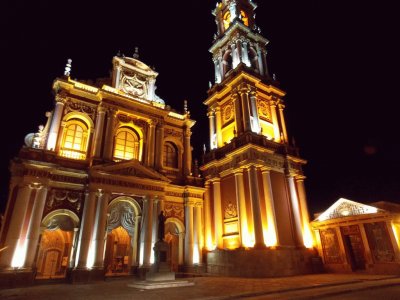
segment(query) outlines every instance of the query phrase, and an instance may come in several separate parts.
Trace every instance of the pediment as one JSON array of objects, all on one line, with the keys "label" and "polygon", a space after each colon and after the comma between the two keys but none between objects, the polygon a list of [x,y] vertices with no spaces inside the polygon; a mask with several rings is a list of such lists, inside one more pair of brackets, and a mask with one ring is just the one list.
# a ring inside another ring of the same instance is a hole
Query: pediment
[{"label": "pediment", "polygon": [[169,182],[171,182],[171,180],[158,172],[141,164],[137,159],[133,159],[128,161],[115,162],[101,165],[95,165],[92,169],[99,172],[104,172],[113,175],[132,176],[140,178],[155,180]]},{"label": "pediment", "polygon": [[368,214],[372,214],[384,211],[373,206],[367,205],[353,201],[343,198],[338,199],[331,207],[329,207],[326,211],[319,215],[315,221],[323,221],[327,220],[340,218]]}]

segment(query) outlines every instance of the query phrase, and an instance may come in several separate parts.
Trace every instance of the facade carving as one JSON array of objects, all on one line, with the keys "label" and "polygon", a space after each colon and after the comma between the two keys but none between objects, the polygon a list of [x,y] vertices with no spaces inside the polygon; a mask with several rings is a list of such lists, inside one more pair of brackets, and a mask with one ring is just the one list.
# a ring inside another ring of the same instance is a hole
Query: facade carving
[{"label": "facade carving", "polygon": [[[343,247],[345,241],[358,247],[359,259],[352,264],[362,267],[363,259],[371,264],[390,263],[396,268],[399,258],[397,238],[400,234],[398,225],[383,210],[381,217],[369,224],[351,224],[336,226],[337,217],[347,216],[357,218],[371,212],[371,208],[344,202],[325,212],[317,223],[313,223],[314,237],[310,226],[302,167],[307,162],[299,156],[298,149],[290,143],[285,121],[285,93],[269,73],[266,47],[269,41],[261,35],[255,21],[256,4],[249,0],[222,0],[213,11],[217,26],[216,37],[210,49],[215,71],[215,80],[204,103],[208,109],[210,144],[203,158],[202,175],[192,168],[191,128],[194,124],[185,102],[183,114],[172,111],[156,93],[155,83],[158,73],[140,60],[137,49],[132,57],[116,55],[112,60],[113,70],[108,84],[95,85],[71,79],[71,60],[67,65],[65,75],[54,81],[54,110],[46,114],[49,121],[35,133],[28,134],[18,157],[11,162],[11,182],[7,208],[0,237],[0,272],[13,275],[9,270],[22,269],[39,279],[64,278],[69,274],[72,281],[87,280],[148,270],[154,261],[153,247],[157,240],[158,216],[162,210],[166,216],[165,239],[170,244],[174,270],[191,268],[195,265],[207,272],[238,276],[242,274],[252,277],[301,274],[311,272],[309,262],[314,255],[312,248],[316,246],[327,265],[342,265],[349,262]],[[241,259],[232,259],[233,255],[241,255],[246,265],[239,266]],[[280,260],[287,262],[288,270],[282,270]]]}]

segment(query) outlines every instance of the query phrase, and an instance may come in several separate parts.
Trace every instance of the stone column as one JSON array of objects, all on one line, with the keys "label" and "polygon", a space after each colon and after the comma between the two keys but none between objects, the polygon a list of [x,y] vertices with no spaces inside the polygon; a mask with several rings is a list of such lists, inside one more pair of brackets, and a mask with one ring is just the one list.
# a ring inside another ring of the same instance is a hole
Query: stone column
[{"label": "stone column", "polygon": [[218,107],[215,109],[216,125],[217,129],[216,127],[217,143],[218,147],[222,147],[223,146],[222,135],[222,124],[221,115],[221,111],[220,107]]},{"label": "stone column", "polygon": [[104,149],[104,158],[108,160],[112,160],[113,158],[114,134],[115,135],[114,129],[116,120],[116,110],[111,108],[108,112],[107,121],[107,125]]},{"label": "stone column", "polygon": [[260,127],[258,114],[257,105],[257,94],[255,90],[251,90],[250,94],[250,98],[252,114],[253,119],[252,126],[252,131],[256,133],[260,133]]},{"label": "stone column", "polygon": [[139,229],[141,220],[141,216],[136,216],[135,219],[135,227],[133,239],[132,248],[132,260],[131,265],[133,266],[137,266],[138,264],[137,245],[138,245]]},{"label": "stone column", "polygon": [[144,218],[143,222],[144,227],[142,231],[142,243],[141,247],[143,248],[143,266],[148,267],[150,266],[150,261],[152,249],[152,220],[153,210],[152,208],[153,204],[153,200],[149,197],[144,199],[144,214],[146,214],[142,217]]},{"label": "stone column", "polygon": [[71,251],[69,263],[69,267],[71,268],[75,267],[75,263],[77,252],[77,248],[79,233],[79,228],[77,227],[78,228],[74,228],[74,232],[73,235]]},{"label": "stone column", "polygon": [[[296,182],[296,186],[298,193],[302,222],[303,228],[303,234],[305,238],[306,236],[305,242],[309,242],[310,243],[313,241],[312,236],[309,220],[309,216],[307,203],[305,189],[304,184],[305,176],[298,176],[295,178]],[[311,244],[309,245],[305,245],[306,247],[310,247],[313,245]]]},{"label": "stone column", "polygon": [[64,109],[64,107],[66,100],[65,98],[59,95],[57,95],[55,100],[56,102],[55,108],[53,114],[48,136],[47,143],[47,150],[49,150],[53,151],[56,149],[56,145],[58,137],[58,134],[60,127],[62,116]]},{"label": "stone column", "polygon": [[239,60],[237,50],[234,43],[232,43],[231,46],[232,63],[232,69],[235,69],[239,63]]},{"label": "stone column", "polygon": [[279,104],[279,111],[281,124],[284,138],[284,140],[287,144],[288,141],[288,137],[286,127],[283,111],[284,110],[284,106],[283,104]]},{"label": "stone column", "polygon": [[222,55],[222,50],[219,54],[218,59],[219,73],[220,71],[221,83],[224,78],[223,60]]},{"label": "stone column", "polygon": [[244,41],[243,44],[243,61],[249,68],[251,65],[248,54],[248,42]]},{"label": "stone column", "polygon": [[[362,223],[357,226],[359,226],[360,234],[362,238],[362,242],[364,247],[366,269],[368,269],[368,265],[372,265],[374,262],[372,258],[372,255],[371,250],[369,246],[368,239],[365,230],[364,226]],[[390,228],[387,228],[387,230],[390,230]]]},{"label": "stone column", "polygon": [[194,263],[201,263],[202,259],[202,249],[204,242],[203,243],[202,226],[202,207],[201,203],[196,203],[195,207],[194,208],[194,251],[196,251],[196,255],[195,256],[197,257],[198,261],[194,261]]},{"label": "stone column", "polygon": [[149,123],[148,139],[147,143],[146,160],[147,164],[149,167],[153,167],[154,166],[155,154],[155,130],[156,122],[152,120]]},{"label": "stone column", "polygon": [[111,195],[109,192],[104,193],[101,191],[99,191],[96,212],[96,216],[94,230],[94,241],[96,246],[95,250],[95,254],[94,267],[97,268],[104,268],[104,252],[106,233],[107,213],[108,205]]},{"label": "stone column", "polygon": [[280,142],[280,129],[277,116],[276,106],[276,102],[272,100],[270,101],[271,113],[272,121],[274,129],[274,141],[276,142]]},{"label": "stone column", "polygon": [[215,83],[220,83],[221,81],[221,76],[219,62],[217,58],[213,58],[214,65],[215,69]]},{"label": "stone column", "polygon": [[267,76],[269,75],[268,66],[266,56],[267,56],[267,52],[264,48],[264,50],[262,50],[262,60],[264,68],[264,75]]},{"label": "stone column", "polygon": [[192,163],[192,154],[191,143],[190,141],[192,133],[189,127],[187,126],[184,131],[184,159],[185,157],[184,164],[184,172],[185,176],[189,176],[191,175]]},{"label": "stone column", "polygon": [[235,113],[236,129],[237,135],[239,135],[243,133],[243,120],[240,105],[240,100],[237,91],[233,91],[232,96],[230,97],[232,97],[235,109]]},{"label": "stone column", "polygon": [[301,217],[298,198],[293,176],[289,174],[288,173],[287,178],[287,179],[289,190],[291,205],[294,224],[294,231],[297,245],[303,245],[303,239],[301,227]]},{"label": "stone column", "polygon": [[105,108],[99,105],[98,109],[96,121],[96,125],[95,130],[93,148],[93,156],[97,158],[101,158],[101,151],[103,139],[104,122],[105,118]]},{"label": "stone column", "polygon": [[119,64],[116,68],[116,75],[114,85],[116,89],[119,89],[120,80],[120,76],[122,67]]},{"label": "stone column", "polygon": [[29,269],[32,268],[37,249],[40,232],[40,228],[44,206],[46,201],[47,193],[47,187],[43,186],[38,186],[37,188],[34,204],[32,211],[32,214],[30,219],[26,241],[27,247],[26,245],[27,252],[24,267]]},{"label": "stone column", "polygon": [[151,245],[152,251],[152,257],[154,253],[153,248],[158,239],[158,224],[159,206],[159,200],[157,196],[153,198],[153,205],[152,210],[153,208],[152,219],[152,247]]},{"label": "stone column", "polygon": [[262,224],[261,210],[259,192],[257,170],[255,166],[251,165],[248,170],[249,187],[252,209],[253,220],[254,224],[255,248],[260,248],[265,247]]},{"label": "stone column", "polygon": [[262,169],[263,189],[264,193],[266,210],[267,222],[267,227],[268,225],[267,232],[268,239],[269,240],[265,241],[267,246],[278,246],[279,244],[278,233],[276,223],[276,218],[274,204],[270,174],[270,169]]},{"label": "stone column", "polygon": [[238,55],[238,64],[242,62],[243,61],[242,50],[242,42],[239,38],[236,42],[236,47]]},{"label": "stone column", "polygon": [[11,267],[14,254],[17,249],[20,239],[25,216],[30,198],[32,189],[29,184],[20,184],[18,191],[17,198],[15,201],[14,210],[13,210],[9,228],[7,233],[6,240],[4,245],[7,246],[2,252],[0,256],[0,269],[9,268]]},{"label": "stone column", "polygon": [[193,250],[194,246],[193,229],[193,205],[192,201],[190,201],[188,197],[186,197],[185,202],[185,264],[188,265],[193,265]]},{"label": "stone column", "polygon": [[213,182],[213,189],[214,211],[214,222],[215,242],[216,246],[220,249],[224,248],[223,247],[223,221],[222,217],[221,198],[220,178],[216,178]]},{"label": "stone column", "polygon": [[240,234],[241,238],[241,243],[242,247],[248,247],[250,243],[249,238],[247,215],[246,202],[244,188],[243,169],[239,169],[234,173],[235,179],[235,184],[236,198],[237,206],[239,209]]},{"label": "stone column", "polygon": [[211,218],[211,204],[210,200],[211,196],[211,186],[210,181],[207,180],[205,183],[204,204],[204,218],[205,226],[204,230],[206,249],[211,250],[213,245],[212,241]]},{"label": "stone column", "polygon": [[257,55],[259,70],[261,76],[265,75],[264,70],[262,58],[262,50],[258,44],[256,44]]},{"label": "stone column", "polygon": [[157,125],[156,134],[156,151],[155,164],[156,170],[158,170],[162,169],[162,164],[164,152],[163,154],[163,147],[164,131],[164,127],[163,123],[159,122]]},{"label": "stone column", "polygon": [[398,236],[399,231],[396,227],[396,225],[394,222],[386,221],[386,224],[388,232],[392,247],[393,247],[395,255],[395,261],[398,262],[400,261],[400,245],[398,244],[399,242],[396,237],[395,234],[400,238],[399,234]]},{"label": "stone column", "polygon": [[209,117],[209,122],[210,146],[210,150],[215,149],[216,147],[214,139],[215,131],[215,113],[212,109],[208,112],[207,116]]},{"label": "stone column", "polygon": [[240,89],[239,91],[240,97],[241,95],[242,112],[243,126],[244,132],[251,131],[250,117],[249,104],[248,94],[249,90],[246,84],[242,84]]},{"label": "stone column", "polygon": [[77,268],[83,269],[87,268],[88,253],[91,241],[93,224],[94,223],[96,203],[96,195],[97,191],[91,189],[90,193],[86,192],[85,197],[84,209],[83,211],[79,241],[79,247]]}]

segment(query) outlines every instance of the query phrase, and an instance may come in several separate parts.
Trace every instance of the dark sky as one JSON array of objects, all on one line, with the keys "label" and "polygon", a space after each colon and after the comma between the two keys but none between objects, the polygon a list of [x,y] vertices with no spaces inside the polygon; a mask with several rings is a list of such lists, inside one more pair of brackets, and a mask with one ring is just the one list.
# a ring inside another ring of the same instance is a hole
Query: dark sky
[{"label": "dark sky", "polygon": [[[268,58],[270,71],[275,74],[286,92],[286,117],[289,135],[295,137],[302,156],[309,161],[305,169],[307,194],[311,213],[325,209],[341,196],[365,203],[383,200],[400,202],[400,149],[397,104],[399,97],[398,39],[399,29],[397,10],[382,1],[328,1],[314,0],[294,1],[284,0],[276,1],[259,0],[256,20],[264,36],[270,40]],[[181,112],[184,99],[188,99],[192,117],[198,121],[194,129],[193,142],[196,154],[201,152],[202,144],[208,142],[208,125],[204,104],[209,81],[213,80],[213,66],[209,50],[216,28],[211,12],[217,0],[198,1],[108,1],[107,6],[98,1],[50,1],[46,0],[28,1],[15,0],[2,2],[0,9],[1,101],[3,115],[1,122],[3,144],[0,165],[0,210],[5,208],[9,177],[8,160],[17,154],[26,134],[37,130],[37,126],[45,122],[45,112],[54,108],[51,87],[54,78],[62,75],[67,58],[73,58],[72,78],[89,79],[108,76],[112,58],[119,50],[130,57],[137,45],[140,49],[140,58],[159,72],[157,93],[170,105]]]}]

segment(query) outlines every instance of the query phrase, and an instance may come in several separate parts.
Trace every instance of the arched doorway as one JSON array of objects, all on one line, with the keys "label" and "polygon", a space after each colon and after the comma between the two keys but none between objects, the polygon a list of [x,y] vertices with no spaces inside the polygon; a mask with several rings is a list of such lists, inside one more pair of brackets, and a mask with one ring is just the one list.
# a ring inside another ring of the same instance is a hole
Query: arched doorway
[{"label": "arched doorway", "polygon": [[73,212],[66,210],[57,210],[52,212],[43,219],[42,224],[43,232],[42,230],[40,245],[38,251],[36,262],[36,279],[48,279],[65,278],[67,270],[72,264],[76,242],[76,236],[79,220],[77,216]]},{"label": "arched doorway", "polygon": [[171,263],[172,271],[177,272],[179,269],[179,265],[183,265],[183,242],[184,228],[183,223],[179,220],[175,218],[168,218],[165,223],[165,236],[164,240],[168,243],[170,247]]},{"label": "arched doorway", "polygon": [[132,251],[131,238],[128,233],[126,229],[120,226],[111,231],[107,236],[107,244],[105,256],[106,275],[110,276],[117,275],[128,275],[130,271],[131,261],[131,255]]},{"label": "arched doorway", "polygon": [[113,200],[110,204],[108,209],[107,232],[107,239],[104,262],[104,266],[106,271],[106,276],[110,276],[127,275],[131,273],[132,267],[137,266],[137,256],[138,230],[140,223],[140,214],[141,210],[139,205],[133,198],[127,197],[120,197]]}]

